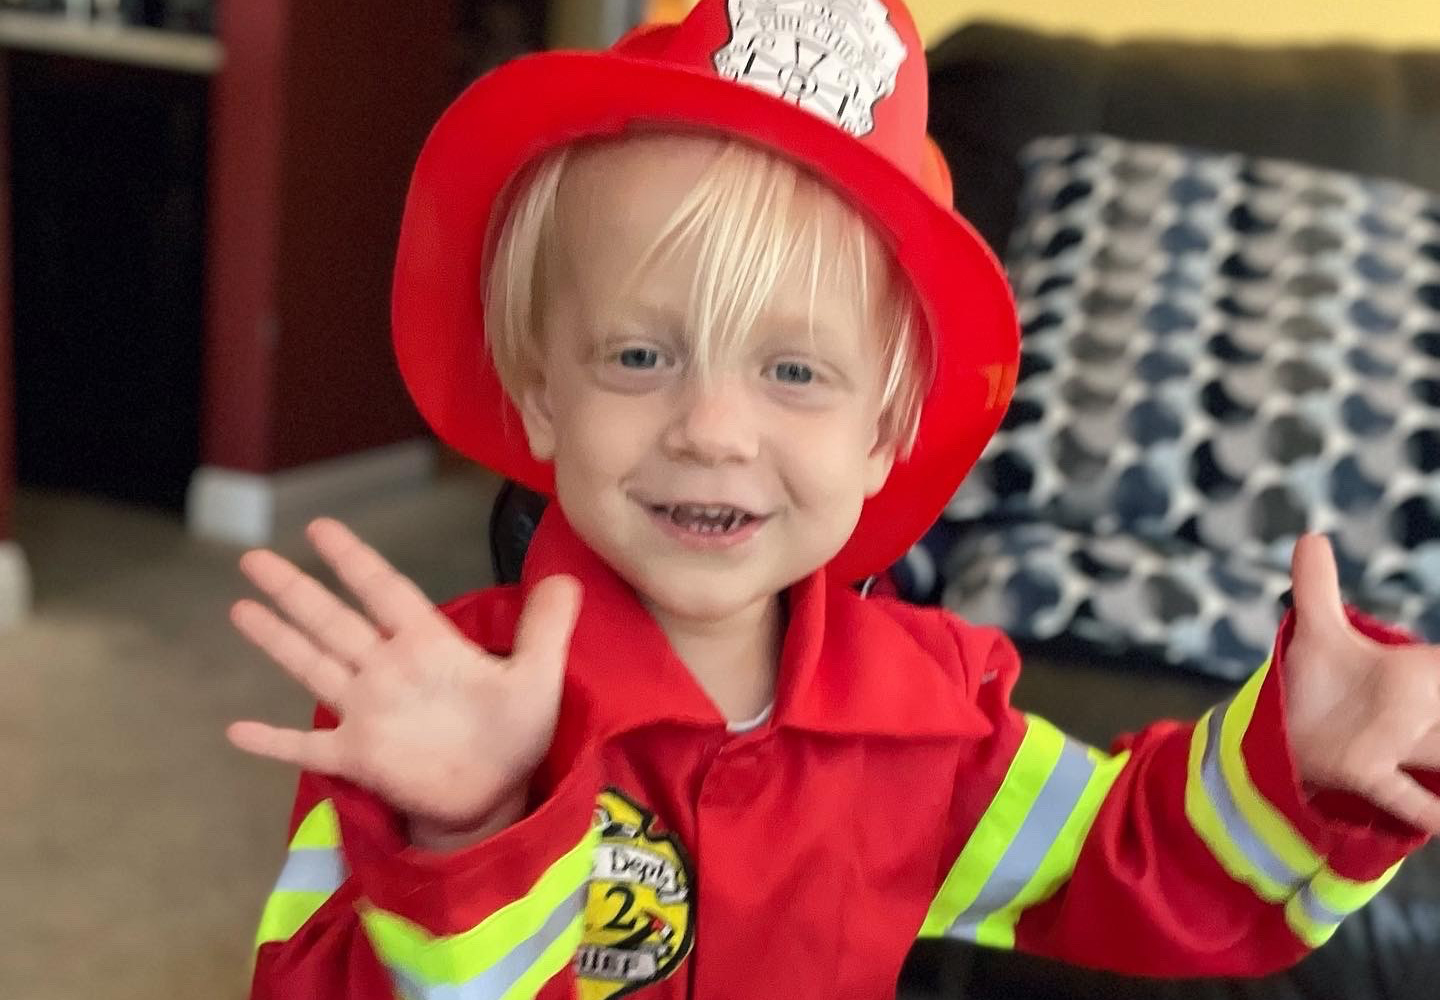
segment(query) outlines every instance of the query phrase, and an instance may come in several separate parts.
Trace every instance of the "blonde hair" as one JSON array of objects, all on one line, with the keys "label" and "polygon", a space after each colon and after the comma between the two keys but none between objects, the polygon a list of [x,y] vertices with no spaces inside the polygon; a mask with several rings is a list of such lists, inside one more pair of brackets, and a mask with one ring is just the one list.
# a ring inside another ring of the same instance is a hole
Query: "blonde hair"
[{"label": "blonde hair", "polygon": [[[862,316],[877,315],[885,364],[879,432],[882,442],[893,443],[903,457],[914,444],[931,367],[921,355],[917,324],[919,305],[910,283],[870,225],[836,193],[805,169],[762,149],[736,140],[717,140],[719,152],[635,269],[638,274],[662,254],[694,248],[698,259],[687,320],[694,341],[696,361],[703,369],[741,344],[760,317],[783,273],[800,264],[810,276],[811,316],[824,277],[834,278],[845,264],[861,296]],[[514,399],[543,364],[543,293],[556,250],[556,205],[560,189],[578,147],[571,145],[545,155],[516,177],[492,220],[485,316],[488,343],[501,383]],[[837,240],[827,240],[826,217],[842,219]],[[871,294],[877,284],[883,297],[873,315]]]}]

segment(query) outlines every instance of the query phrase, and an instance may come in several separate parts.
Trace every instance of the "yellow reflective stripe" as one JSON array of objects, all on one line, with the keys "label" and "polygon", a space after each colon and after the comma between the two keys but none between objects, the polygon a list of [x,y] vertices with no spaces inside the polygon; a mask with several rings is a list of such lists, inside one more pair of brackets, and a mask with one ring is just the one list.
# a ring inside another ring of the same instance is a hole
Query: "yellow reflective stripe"
[{"label": "yellow reflective stripe", "polygon": [[324,800],[311,810],[302,821],[290,843],[290,849],[302,848],[339,847],[341,843],[338,815],[331,800]]},{"label": "yellow reflective stripe", "polygon": [[1038,720],[1031,718],[1021,743],[1010,763],[1005,778],[944,881],[922,925],[920,937],[941,937],[977,899],[1025,821],[1066,745],[1063,735],[1049,725],[1036,725]]},{"label": "yellow reflective stripe", "polygon": [[1207,791],[1204,773],[1205,750],[1212,738],[1211,730],[1218,722],[1214,709],[1204,715],[1196,725],[1192,735],[1185,792],[1185,810],[1190,823],[1224,870],[1237,881],[1250,886],[1264,901],[1275,903],[1283,902],[1291,895],[1294,887],[1283,885],[1252,863],[1228,831],[1215,802]]},{"label": "yellow reflective stripe", "polygon": [[344,880],[344,863],[338,856],[340,841],[338,815],[332,802],[324,800],[311,809],[299,825],[290,843],[290,851],[285,868],[265,904],[255,939],[255,950],[263,944],[288,940],[315,914],[339,886],[339,881],[332,887],[323,890],[312,888],[285,888],[288,875],[293,875],[296,860],[325,861],[324,854],[332,851],[336,857],[317,867],[331,869],[326,879]]},{"label": "yellow reflective stripe", "polygon": [[1262,795],[1252,779],[1242,751],[1242,739],[1252,723],[1259,694],[1273,665],[1269,660],[1228,704],[1210,712],[1196,726],[1191,741],[1185,796],[1187,818],[1225,871],[1267,903],[1283,906],[1287,924],[1300,940],[1313,948],[1327,941],[1345,917],[1368,902],[1392,877],[1398,865],[1377,880],[1361,883],[1337,875],[1280,811]]},{"label": "yellow reflective stripe", "polygon": [[1090,756],[1095,768],[1081,795],[1033,877],[1009,905],[985,918],[978,927],[976,941],[982,945],[1010,949],[1015,947],[1015,932],[1020,918],[1027,909],[1050,898],[1071,876],[1100,809],[1130,757],[1128,751],[1112,757],[1092,750]]},{"label": "yellow reflective stripe", "polygon": [[1220,759],[1222,772],[1230,786],[1240,812],[1273,853],[1301,877],[1309,876],[1323,866],[1324,861],[1277,808],[1263,797],[1252,781],[1243,756],[1241,742],[1252,721],[1260,692],[1271,669],[1272,661],[1268,660],[1240,691],[1227,712],[1220,736]]},{"label": "yellow reflective stripe", "polygon": [[1331,910],[1341,913],[1353,912],[1363,907],[1394,877],[1401,867],[1401,863],[1397,863],[1375,881],[1363,882],[1347,879],[1327,869],[1320,871],[1310,885],[1321,902]]},{"label": "yellow reflective stripe", "polygon": [[310,891],[284,891],[271,894],[264,907],[255,941],[255,949],[266,943],[287,941],[299,931],[330,897],[331,893]]},{"label": "yellow reflective stripe", "polygon": [[1302,903],[1301,896],[1297,894],[1285,905],[1285,914],[1288,925],[1293,933],[1309,948],[1313,950],[1326,943],[1340,927],[1339,923],[1321,922],[1315,921],[1306,914]]},{"label": "yellow reflective stripe", "polygon": [[[439,985],[461,985],[479,976],[539,932],[556,913],[585,886],[591,873],[592,856],[599,837],[598,828],[592,828],[579,844],[551,865],[538,879],[527,894],[496,911],[474,928],[451,936],[433,936],[422,927],[402,917],[368,905],[361,905],[361,920],[379,958],[390,967],[397,978],[422,989]],[[567,919],[565,931],[545,950],[545,954],[571,936]]]},{"label": "yellow reflective stripe", "polygon": [[583,905],[563,933],[553,941],[540,957],[511,988],[502,995],[500,1000],[530,1000],[536,996],[545,983],[567,966],[575,956],[582,941],[584,922]]},{"label": "yellow reflective stripe", "polygon": [[1379,877],[1371,882],[1359,882],[1342,877],[1327,868],[1318,873],[1312,881],[1287,902],[1285,909],[1286,920],[1292,931],[1311,948],[1317,948],[1331,937],[1345,917],[1364,906],[1395,876],[1401,866],[1399,862]]},{"label": "yellow reflective stripe", "polygon": [[1280,903],[1289,899],[1323,865],[1323,861],[1280,812],[1261,795],[1250,776],[1240,744],[1253,718],[1256,702],[1271,667],[1268,661],[1229,703],[1208,713],[1192,734],[1186,789],[1186,813],[1194,828],[1230,876],[1252,888],[1265,902]]}]

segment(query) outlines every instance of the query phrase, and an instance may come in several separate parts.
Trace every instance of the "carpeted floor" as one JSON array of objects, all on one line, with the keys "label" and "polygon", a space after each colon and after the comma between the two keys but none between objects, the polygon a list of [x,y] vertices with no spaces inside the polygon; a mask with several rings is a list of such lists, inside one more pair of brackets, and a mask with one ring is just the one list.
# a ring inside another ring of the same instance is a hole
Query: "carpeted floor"
[{"label": "carpeted floor", "polygon": [[[35,574],[36,607],[29,623],[0,637],[0,997],[4,1000],[152,1000],[156,997],[225,1000],[244,997],[250,942],[259,908],[283,857],[285,826],[294,779],[284,768],[248,760],[224,743],[223,725],[243,716],[305,725],[311,708],[307,697],[232,632],[225,617],[230,603],[248,590],[233,564],[241,549],[191,540],[175,517],[88,498],[29,491],[18,500],[17,533]],[[494,485],[480,473],[450,472],[425,493],[381,501],[340,515],[438,600],[489,583],[485,527]],[[296,533],[276,546],[311,569],[318,564]]]}]

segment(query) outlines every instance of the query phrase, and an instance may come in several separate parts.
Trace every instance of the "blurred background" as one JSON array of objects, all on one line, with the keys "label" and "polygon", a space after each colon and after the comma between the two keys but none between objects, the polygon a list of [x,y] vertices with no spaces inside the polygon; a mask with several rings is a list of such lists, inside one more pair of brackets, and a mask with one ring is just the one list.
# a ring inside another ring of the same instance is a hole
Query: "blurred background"
[{"label": "blurred background", "polygon": [[[222,726],[243,716],[304,725],[310,704],[229,631],[225,611],[245,590],[233,563],[248,545],[270,545],[314,569],[297,531],[320,512],[343,517],[439,600],[492,581],[490,511],[499,483],[436,446],[413,411],[391,362],[388,325],[389,269],[410,168],[431,123],[469,81],[508,57],[549,46],[601,47],[644,18],[676,20],[691,4],[674,0],[0,0],[0,999],[243,997],[254,922],[282,858],[293,776],[227,750]],[[1405,530],[1384,539],[1397,553],[1379,583],[1415,585],[1397,599],[1380,586],[1372,602],[1425,623],[1440,515],[1433,487],[1440,437],[1427,358],[1440,355],[1440,208],[1428,208],[1440,187],[1440,13],[1432,0],[1136,2],[1126,0],[913,1],[932,59],[932,129],[956,171],[958,204],[1011,263],[1029,332],[1066,324],[1046,296],[1078,282],[1013,256],[1034,249],[1049,268],[1065,250],[1044,251],[1059,224],[1025,214],[1056,194],[1029,165],[1063,161],[1026,145],[1038,136],[1108,134],[1352,171],[1409,218],[1436,222],[1379,251],[1344,242],[1406,276],[1365,301],[1392,314],[1422,355],[1395,365],[1413,376],[1393,461],[1406,463]],[[1105,607],[1061,600],[1073,583],[1035,582],[1034,544],[985,529],[985,546],[957,540],[959,529],[997,524],[975,501],[958,508],[894,575],[901,593],[980,617],[989,611],[1036,642],[1037,662],[1021,690],[1033,706],[1096,742],[1160,714],[1191,714],[1224,695],[1249,647],[1206,618],[1206,643],[1166,644],[1187,603],[1204,604],[1198,584],[1150,579],[1124,608],[1151,607],[1159,621],[1107,620]],[[1325,964],[1256,996],[1432,996],[1436,960],[1440,910],[1434,878],[1400,889],[1388,926],[1412,945],[1380,973],[1364,942],[1342,941]],[[935,960],[916,967],[916,986],[946,996],[1113,996],[1114,983]],[[1114,506],[1076,516],[1106,527],[1109,563],[1155,559],[1157,533],[1207,552],[1215,528],[1164,517],[1130,526],[1124,496],[1105,494]],[[1210,583],[1244,577],[1267,629],[1279,615],[1265,559],[1296,533],[1252,511],[1258,545],[1193,570]],[[1031,487],[1018,445],[985,473],[1000,515]],[[1105,577],[1106,552],[1069,536],[1060,545],[1094,581]],[[1312,455],[1288,446],[1268,456],[1304,478]],[[977,552],[1016,575],[978,581]],[[1241,331],[1252,355],[1281,321]],[[1144,558],[1116,545],[1117,527],[1133,526]],[[1349,302],[1337,339],[1366,323]],[[1056,361],[1049,347],[1027,359],[1029,375]],[[1099,159],[1154,163],[1154,149]],[[1232,237],[1216,272],[1234,278]],[[1403,197],[1372,179],[1407,183]]]}]

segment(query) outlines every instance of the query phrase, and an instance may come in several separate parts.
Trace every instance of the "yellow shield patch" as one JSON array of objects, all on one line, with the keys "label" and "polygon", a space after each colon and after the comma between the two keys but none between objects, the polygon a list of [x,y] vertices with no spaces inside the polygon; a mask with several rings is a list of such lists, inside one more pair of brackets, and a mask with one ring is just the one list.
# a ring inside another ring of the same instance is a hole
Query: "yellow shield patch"
[{"label": "yellow shield patch", "polygon": [[656,835],[654,815],[612,787],[602,792],[597,801],[596,818],[601,840],[596,850],[585,913],[583,939],[575,960],[581,1000],[612,1000],[673,975],[692,948],[694,929],[692,868],[682,845],[674,834]]}]

